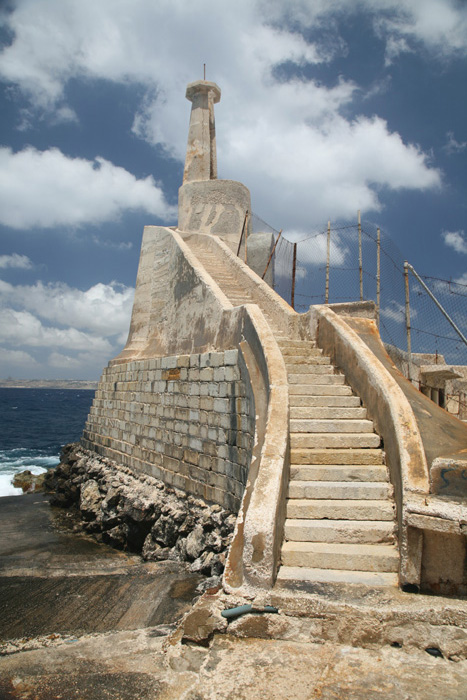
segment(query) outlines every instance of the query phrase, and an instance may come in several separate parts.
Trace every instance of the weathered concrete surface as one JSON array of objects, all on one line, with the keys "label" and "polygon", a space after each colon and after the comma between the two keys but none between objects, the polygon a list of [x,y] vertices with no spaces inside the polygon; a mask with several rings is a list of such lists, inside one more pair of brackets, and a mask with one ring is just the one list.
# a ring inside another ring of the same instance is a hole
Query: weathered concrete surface
[{"label": "weathered concrete surface", "polygon": [[200,80],[191,83],[187,86],[186,97],[192,104],[183,182],[198,180],[208,180],[217,178],[217,167],[214,112],[214,104],[220,102],[221,92],[216,83]]},{"label": "weathered concrete surface", "polygon": [[137,629],[142,627],[173,623],[187,610],[201,577],[188,572],[186,568],[175,562],[143,563],[139,557],[124,554],[64,528],[44,494],[32,494],[19,497],[0,498],[0,639],[5,640],[59,634],[72,635],[121,629]]},{"label": "weathered concrete surface", "polygon": [[467,459],[467,426],[425,396],[408,380],[401,373],[396,367],[386,351],[378,335],[373,332],[368,323],[359,319],[349,319],[348,323],[370,349],[397,383],[407,398],[415,415],[429,466],[437,457]]},{"label": "weathered concrete surface", "polygon": [[[0,686],[1,700],[84,700],[181,700],[253,700],[266,697],[278,700],[328,699],[410,700],[464,700],[467,683],[466,640],[467,611],[466,602],[354,587],[310,586],[310,593],[303,594],[277,589],[254,605],[272,604],[280,608],[277,615],[247,615],[227,624],[220,611],[245,601],[226,595],[206,595],[189,611],[180,631],[170,633],[170,623],[189,605],[193,584],[171,567],[141,567],[137,560],[56,528],[44,496],[33,495],[0,500],[2,583]],[[5,615],[7,602],[17,606],[10,616]],[[77,556],[82,570],[70,566]]]},{"label": "weathered concrete surface", "polygon": [[187,182],[179,188],[178,203],[178,227],[180,231],[200,233],[208,233],[225,237],[230,248],[236,253],[245,219],[246,212],[251,210],[250,192],[242,183],[230,180],[200,180],[199,181]]},{"label": "weathered concrete surface", "polygon": [[310,700],[315,697],[324,700],[437,700],[444,698],[451,700],[464,700],[467,681],[467,662],[454,663],[421,651],[407,653],[400,649],[387,647],[378,651],[331,644],[317,644],[215,635],[210,648],[186,644],[164,651],[164,639],[157,636],[157,630],[146,630],[84,637],[74,642],[49,648],[15,654],[0,660],[0,693],[3,700],[50,700],[61,697],[70,700],[109,700],[218,700]]}]

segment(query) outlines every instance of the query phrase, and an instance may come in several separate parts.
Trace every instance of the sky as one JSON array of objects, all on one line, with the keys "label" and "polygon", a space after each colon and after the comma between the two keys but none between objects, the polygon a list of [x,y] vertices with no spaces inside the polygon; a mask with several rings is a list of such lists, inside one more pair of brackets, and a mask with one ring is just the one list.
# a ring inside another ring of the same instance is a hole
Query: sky
[{"label": "sky", "polygon": [[355,220],[357,210],[388,233],[419,273],[467,282],[467,118],[467,3],[454,0],[69,0],[67,0],[1,0],[0,19],[0,377],[97,379],[107,362],[123,348],[128,332],[143,226],[177,224],[177,191],[181,185],[190,111],[185,95],[186,84],[204,76],[218,84],[223,92],[216,114],[219,177],[242,181],[251,191],[253,212],[294,239],[323,228],[328,220]]}]

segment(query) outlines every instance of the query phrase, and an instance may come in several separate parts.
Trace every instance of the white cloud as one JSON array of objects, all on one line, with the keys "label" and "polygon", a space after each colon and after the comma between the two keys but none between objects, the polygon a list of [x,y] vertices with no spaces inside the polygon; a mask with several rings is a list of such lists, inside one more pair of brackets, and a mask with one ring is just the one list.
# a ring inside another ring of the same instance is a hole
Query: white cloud
[{"label": "white cloud", "polygon": [[134,292],[132,288],[114,282],[107,285],[99,283],[84,291],[70,287],[64,283],[44,284],[39,281],[32,285],[12,285],[0,279],[0,342],[11,347],[26,348],[30,351],[7,349],[1,357],[3,375],[14,373],[17,366],[25,369],[34,367],[35,376],[48,376],[50,368],[63,370],[62,374],[70,378],[96,377],[110,358],[115,357],[125,343],[128,332]]},{"label": "white cloud", "polygon": [[12,268],[23,269],[31,269],[33,266],[31,260],[27,256],[14,253],[10,255],[0,255],[0,269]]},{"label": "white cloud", "polygon": [[9,308],[0,309],[0,342],[16,345],[35,347],[55,347],[91,351],[107,354],[111,352],[112,346],[106,338],[96,337],[69,327],[64,329],[44,325],[37,317],[26,311],[19,311]]},{"label": "white cloud", "polygon": [[453,248],[456,252],[460,253],[467,254],[467,241],[463,230],[453,232],[445,231],[441,232],[444,239],[445,244],[449,247]]},{"label": "white cloud", "polygon": [[115,220],[126,210],[143,210],[157,217],[164,218],[172,214],[161,190],[151,176],[139,181],[132,174],[102,158],[97,157],[94,162],[79,158],[69,158],[56,148],[40,151],[30,147],[14,154],[11,149],[3,147],[0,151],[0,223],[15,229],[23,229],[35,227],[80,226]]},{"label": "white cloud", "polygon": [[456,153],[461,153],[467,149],[467,141],[459,142],[455,139],[453,132],[447,132],[447,142],[443,149],[448,155]]},{"label": "white cloud", "polygon": [[[364,211],[380,209],[380,189],[426,189],[440,185],[440,174],[417,146],[405,144],[380,117],[351,119],[348,115],[358,86],[344,78],[328,87],[306,78],[298,79],[278,70],[285,64],[299,72],[303,67],[330,60],[346,50],[336,32],[335,19],[343,14],[364,10],[378,23],[378,31],[392,49],[412,48],[412,38],[431,47],[445,45],[453,52],[462,49],[461,32],[465,13],[448,0],[426,0],[436,17],[446,10],[438,23],[423,16],[425,4],[418,0],[401,4],[400,0],[325,0],[291,0],[287,2],[236,0],[161,1],[93,0],[19,0],[5,21],[16,37],[0,56],[0,77],[17,85],[40,113],[54,114],[67,108],[64,97],[69,79],[102,79],[125,84],[140,84],[146,92],[134,120],[134,132],[180,160],[184,158],[189,107],[184,98],[186,83],[202,75],[203,62],[207,63],[207,77],[220,84],[223,94],[217,113],[220,176],[244,181],[252,192],[254,209],[279,228],[287,211],[288,225],[298,229],[334,217],[347,217],[359,208]],[[7,198],[6,219],[15,226],[74,224],[107,220],[127,208],[142,208],[163,218],[169,212],[154,181],[137,181],[127,172],[99,159],[95,171],[91,162],[68,159],[55,150],[42,157],[31,151],[23,159],[42,168],[21,168],[21,154],[6,153],[6,159],[16,165],[12,206]],[[21,186],[27,174],[32,182],[32,209],[21,207],[31,186]],[[317,26],[333,39],[314,38]]]},{"label": "white cloud", "polygon": [[121,334],[128,331],[134,293],[134,289],[114,282],[107,285],[99,283],[84,291],[70,287],[64,283],[44,284],[40,281],[33,285],[12,285],[0,280],[0,300],[6,305],[33,313],[37,316],[51,323],[68,326],[93,333],[105,338]]},{"label": "white cloud", "polygon": [[3,379],[9,372],[5,372],[5,367],[23,368],[36,367],[38,364],[34,357],[25,351],[9,349],[0,347],[0,362],[2,375]]},{"label": "white cloud", "polygon": [[[399,323],[405,323],[405,309],[404,305],[394,300],[391,300],[388,305],[380,310],[380,315],[385,318],[392,320]],[[410,311],[410,315],[412,320],[417,316],[417,311],[411,307]]]},{"label": "white cloud", "polygon": [[465,272],[459,277],[454,280],[456,284],[466,285],[467,287],[467,272]]},{"label": "white cloud", "polygon": [[467,52],[467,8],[465,4],[452,0],[361,0],[360,5],[374,13],[374,22],[382,37],[387,40],[387,60],[393,60],[399,53],[413,50],[417,44],[421,44],[435,56],[447,58],[457,55],[465,56]]},{"label": "white cloud", "polygon": [[[295,242],[299,242],[297,256],[301,264],[323,265],[327,259],[327,233],[320,233],[306,238],[302,233],[294,231],[287,231],[286,235],[288,240]],[[342,266],[349,251],[342,241],[338,233],[332,230],[330,245],[330,261],[333,267]]]}]

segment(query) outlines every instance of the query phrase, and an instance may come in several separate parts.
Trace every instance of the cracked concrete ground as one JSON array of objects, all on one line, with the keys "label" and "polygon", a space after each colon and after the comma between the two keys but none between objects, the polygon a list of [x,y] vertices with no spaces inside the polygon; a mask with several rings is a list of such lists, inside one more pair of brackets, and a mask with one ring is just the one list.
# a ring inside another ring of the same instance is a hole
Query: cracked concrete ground
[{"label": "cracked concrete ground", "polygon": [[[75,536],[55,525],[46,498],[35,496],[0,500],[0,637],[2,641],[0,661],[0,700],[256,700],[300,700],[319,698],[323,700],[467,700],[467,662],[464,657],[466,601],[433,598],[371,593],[366,599],[339,600],[338,592],[309,592],[300,596],[283,590],[271,593],[271,601],[283,611],[278,615],[246,615],[227,625],[220,611],[236,603],[229,595],[204,596],[194,608],[190,605],[197,580],[173,562],[144,564],[141,560]],[[444,658],[425,652],[427,630],[431,641],[443,650]],[[180,631],[174,632],[174,622],[186,613]],[[412,637],[403,632],[413,613]],[[387,630],[391,622],[398,625],[397,638]]]},{"label": "cracked concrete ground", "polygon": [[64,642],[52,647],[15,653],[0,660],[0,697],[5,700],[49,700],[61,698],[65,700],[147,700],[251,700],[262,698],[274,700],[305,700],[317,698],[324,700],[435,700],[464,700],[467,696],[467,661],[455,663],[418,651],[409,653],[389,647],[377,651],[341,645],[301,643],[279,640],[240,639],[229,635],[214,635],[209,648],[178,644],[171,647],[157,629],[147,629],[86,636],[73,642]]}]

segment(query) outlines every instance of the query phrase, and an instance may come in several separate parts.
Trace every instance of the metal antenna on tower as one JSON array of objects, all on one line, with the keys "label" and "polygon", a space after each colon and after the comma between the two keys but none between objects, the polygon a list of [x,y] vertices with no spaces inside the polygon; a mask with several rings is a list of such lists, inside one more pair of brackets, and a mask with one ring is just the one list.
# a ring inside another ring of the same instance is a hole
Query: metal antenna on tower
[{"label": "metal antenna on tower", "polygon": [[206,65],[205,63],[203,64],[204,70],[204,80],[206,80]]}]

